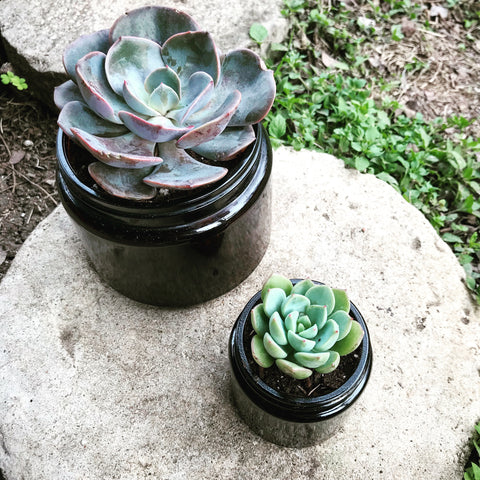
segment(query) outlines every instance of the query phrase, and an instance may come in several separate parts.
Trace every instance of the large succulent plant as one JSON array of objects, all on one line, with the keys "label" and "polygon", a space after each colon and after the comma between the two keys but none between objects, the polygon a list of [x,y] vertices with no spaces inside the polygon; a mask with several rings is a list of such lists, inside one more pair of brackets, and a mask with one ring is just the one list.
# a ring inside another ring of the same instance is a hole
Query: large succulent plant
[{"label": "large succulent plant", "polygon": [[314,370],[320,373],[329,373],[336,369],[340,361],[340,357],[353,352],[360,344],[364,335],[361,325],[349,316],[350,303],[345,291],[331,288],[325,285],[316,285],[310,280],[303,280],[293,285],[289,279],[274,273],[263,286],[261,296],[263,303],[256,305],[251,312],[251,322],[255,333],[251,342],[252,355],[256,363],[262,367],[268,368],[274,364],[284,373],[296,379],[304,379],[310,377]]},{"label": "large succulent plant", "polygon": [[[138,200],[154,198],[158,187],[177,189],[191,189],[217,181],[226,174],[227,168],[212,163],[230,160],[255,140],[255,134],[252,125],[261,121],[269,111],[275,97],[275,84],[272,73],[255,53],[247,49],[235,50],[221,56],[210,34],[202,30],[190,16],[171,8],[150,6],[137,9],[119,17],[110,29],[82,36],[68,46],[62,59],[70,79],[55,89],[55,103],[61,110],[58,121],[62,130],[86,149],[99,161],[89,165],[89,173],[103,189],[116,196]],[[209,160],[209,164],[196,160],[196,154]]]}]

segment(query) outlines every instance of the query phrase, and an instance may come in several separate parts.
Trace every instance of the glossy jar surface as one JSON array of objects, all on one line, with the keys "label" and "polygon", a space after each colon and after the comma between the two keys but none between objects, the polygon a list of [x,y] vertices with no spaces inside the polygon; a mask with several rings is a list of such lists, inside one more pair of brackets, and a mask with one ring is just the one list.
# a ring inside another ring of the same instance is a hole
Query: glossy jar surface
[{"label": "glossy jar surface", "polygon": [[261,302],[261,292],[258,292],[247,304],[237,319],[232,330],[229,342],[229,356],[231,372],[231,382],[233,399],[240,416],[251,429],[266,440],[279,445],[298,448],[314,445],[332,436],[344,422],[351,407],[361,394],[367,383],[372,368],[372,352],[369,333],[365,322],[359,310],[351,303],[350,316],[361,324],[365,334],[360,346],[355,352],[359,355],[358,365],[350,378],[339,388],[328,394],[315,397],[300,397],[280,392],[272,388],[262,381],[251,367],[244,343],[244,332],[246,324],[250,321],[250,313],[253,307]]},{"label": "glossy jar surface", "polygon": [[58,163],[57,184],[62,203],[78,230],[93,266],[102,279],[119,292],[135,300],[153,305],[180,306],[196,304],[216,297],[235,287],[251,273],[263,257],[269,243],[271,219],[271,199],[270,178],[272,163],[272,151],[268,137],[262,126],[256,126],[256,142],[244,152],[243,158],[228,163],[229,173],[222,180],[208,187],[193,191],[182,191],[158,201],[132,201],[113,197],[97,187],[86,172],[87,165],[96,160],[71,141],[60,130],[57,139],[57,153]]}]

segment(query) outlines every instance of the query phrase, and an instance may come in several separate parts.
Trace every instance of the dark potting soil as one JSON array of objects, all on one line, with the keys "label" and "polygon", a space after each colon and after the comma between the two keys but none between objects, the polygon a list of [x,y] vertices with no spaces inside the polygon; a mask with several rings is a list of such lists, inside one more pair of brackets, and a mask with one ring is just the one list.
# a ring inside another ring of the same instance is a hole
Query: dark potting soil
[{"label": "dark potting soil", "polygon": [[245,324],[244,335],[244,346],[251,369],[261,380],[276,391],[299,397],[315,397],[325,395],[330,393],[342,386],[354,372],[359,363],[361,352],[361,346],[354,352],[346,356],[342,356],[338,367],[333,372],[326,374],[321,374],[314,371],[310,377],[304,380],[298,380],[286,375],[282,372],[274,365],[269,368],[260,367],[253,359],[251,351],[251,339],[255,334],[249,318]]}]

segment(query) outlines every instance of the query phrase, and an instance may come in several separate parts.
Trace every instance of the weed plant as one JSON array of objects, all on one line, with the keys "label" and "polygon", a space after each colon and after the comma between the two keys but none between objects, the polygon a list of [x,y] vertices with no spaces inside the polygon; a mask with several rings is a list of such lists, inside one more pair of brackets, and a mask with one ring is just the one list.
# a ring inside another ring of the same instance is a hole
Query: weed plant
[{"label": "weed plant", "polygon": [[[329,153],[344,160],[347,165],[360,171],[373,174],[392,185],[402,196],[422,212],[452,249],[465,270],[467,285],[480,305],[480,160],[480,139],[470,136],[478,119],[469,119],[459,116],[427,120],[419,113],[407,115],[402,104],[388,94],[397,79],[382,80],[366,63],[364,44],[381,35],[389,41],[400,41],[403,35],[393,20],[399,16],[420,22],[420,6],[407,0],[380,2],[388,4],[386,9],[370,4],[370,18],[357,18],[358,13],[350,10],[342,3],[332,2],[325,6],[320,1],[304,0],[285,0],[284,14],[292,21],[290,39],[283,44],[273,44],[269,66],[274,69],[277,85],[276,102],[265,122],[274,145],[290,145],[296,149],[309,148]],[[462,11],[470,30],[480,21],[480,11]],[[404,67],[414,73],[426,67],[424,63],[415,58]],[[266,36],[257,30],[256,40],[259,44]],[[319,45],[329,49],[330,55],[322,56]],[[431,29],[427,21],[420,28]]]}]

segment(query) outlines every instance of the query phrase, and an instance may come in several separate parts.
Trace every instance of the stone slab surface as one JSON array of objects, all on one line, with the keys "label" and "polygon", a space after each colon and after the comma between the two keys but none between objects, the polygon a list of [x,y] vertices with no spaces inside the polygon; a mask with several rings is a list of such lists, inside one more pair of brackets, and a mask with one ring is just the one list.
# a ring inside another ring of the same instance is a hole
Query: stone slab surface
[{"label": "stone slab surface", "polygon": [[114,20],[127,11],[146,5],[161,5],[175,8],[187,12],[205,29],[211,32],[218,47],[224,52],[236,48],[254,46],[248,35],[250,26],[256,22],[261,23],[271,32],[265,44],[266,49],[270,42],[278,42],[286,37],[288,29],[287,20],[281,16],[280,10],[283,4],[283,0],[245,0],[239,1],[211,0],[166,0],[159,2],[146,2],[142,0],[117,0],[113,2],[107,2],[87,0],[66,0],[61,2],[49,0],[0,0],[0,34],[6,47],[9,61],[25,75],[30,89],[48,103],[52,103],[51,94],[53,87],[65,79],[62,57],[65,47],[72,41],[81,35],[110,27]]},{"label": "stone slab surface", "polygon": [[[84,251],[64,210],[58,207],[28,238],[0,286],[0,466],[8,480],[197,479],[256,479],[391,480],[449,480],[461,478],[472,428],[480,413],[480,319],[463,284],[463,273],[452,253],[419,212],[405,202],[393,189],[373,177],[345,169],[342,162],[327,155],[281,149],[275,152],[273,179],[274,206],[272,239],[267,254],[255,272],[236,289],[217,299],[190,309],[167,309],[141,305],[124,298],[99,281],[85,257]],[[275,270],[291,277],[308,277],[346,288],[367,321],[372,337],[374,356],[372,377],[347,424],[332,438],[318,446],[298,450],[278,447],[255,436],[239,419],[230,401],[227,344],[229,332],[244,303],[257,291],[266,277]]]}]

